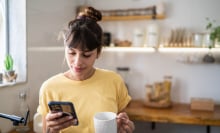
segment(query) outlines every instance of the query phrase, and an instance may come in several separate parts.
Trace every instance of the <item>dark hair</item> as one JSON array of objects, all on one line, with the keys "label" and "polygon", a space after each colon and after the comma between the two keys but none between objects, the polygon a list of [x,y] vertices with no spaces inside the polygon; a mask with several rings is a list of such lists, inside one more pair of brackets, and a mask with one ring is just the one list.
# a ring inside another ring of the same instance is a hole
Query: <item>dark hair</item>
[{"label": "dark hair", "polygon": [[97,10],[92,7],[86,7],[84,11],[79,13],[76,18],[68,23],[68,28],[66,32],[64,34],[64,40],[66,44],[69,48],[79,48],[82,50],[87,50],[91,51],[97,48],[99,54],[102,48],[102,39],[103,33],[102,29],[98,23],[97,22],[97,21],[101,21],[102,17],[102,16],[101,12]]}]

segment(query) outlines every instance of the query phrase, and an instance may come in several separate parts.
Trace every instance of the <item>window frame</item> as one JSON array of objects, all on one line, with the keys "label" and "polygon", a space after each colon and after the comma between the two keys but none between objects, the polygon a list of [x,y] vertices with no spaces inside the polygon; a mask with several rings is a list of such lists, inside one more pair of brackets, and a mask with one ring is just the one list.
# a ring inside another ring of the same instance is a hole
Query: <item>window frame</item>
[{"label": "window frame", "polygon": [[[27,37],[26,24],[26,0],[18,0],[20,1],[12,0],[1,0],[1,5],[3,9],[3,15],[2,13],[3,21],[3,25],[4,31],[3,29],[4,34],[2,39],[3,39],[4,46],[1,47],[6,50],[1,50],[5,53],[0,56],[2,56],[8,54],[12,55],[12,56],[14,60],[14,68],[17,74],[18,74],[17,78],[15,82],[6,82],[3,78],[3,83],[0,83],[0,88],[2,87],[14,85],[22,83],[25,83],[27,80],[27,42],[26,35]],[[2,66],[3,70],[0,71],[0,72],[4,74],[4,57],[2,61]],[[20,20],[17,19],[19,18]],[[15,20],[17,21],[12,21]]]},{"label": "window frame", "polygon": [[[6,37],[8,33],[6,23],[7,25],[6,15],[7,17],[6,13],[7,15],[6,5],[5,1],[8,1],[6,0],[0,0],[1,7],[0,8],[1,12],[0,10],[1,14],[0,15],[2,16],[0,16],[2,20],[0,27],[1,25],[1,32],[0,30],[1,34],[1,46],[0,50],[1,54],[0,55],[1,59],[0,61],[1,61],[0,65],[2,69],[1,71],[0,69],[0,73],[3,73],[3,68],[4,62],[3,64],[4,55],[7,54],[5,53],[9,51],[7,47],[6,43],[9,43],[5,41],[8,40]],[[5,49],[7,50],[2,50]]]}]

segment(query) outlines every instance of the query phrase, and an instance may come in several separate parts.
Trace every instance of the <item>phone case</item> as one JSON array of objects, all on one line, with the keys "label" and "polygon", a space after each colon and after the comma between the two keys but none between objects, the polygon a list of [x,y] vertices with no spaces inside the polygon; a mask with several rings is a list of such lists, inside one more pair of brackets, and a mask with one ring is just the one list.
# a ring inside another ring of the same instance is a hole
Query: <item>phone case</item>
[{"label": "phone case", "polygon": [[62,117],[70,115],[74,116],[72,117],[77,120],[74,124],[74,125],[78,125],[79,124],[76,112],[75,113],[75,109],[73,103],[71,102],[55,101],[50,101],[48,104],[49,107],[52,112],[63,112],[63,113]]}]

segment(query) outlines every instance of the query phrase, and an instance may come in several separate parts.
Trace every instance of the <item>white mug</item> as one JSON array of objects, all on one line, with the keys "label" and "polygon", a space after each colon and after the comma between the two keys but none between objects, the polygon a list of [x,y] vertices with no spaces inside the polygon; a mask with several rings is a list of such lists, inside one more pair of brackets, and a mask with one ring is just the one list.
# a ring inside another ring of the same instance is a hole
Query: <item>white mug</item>
[{"label": "white mug", "polygon": [[98,112],[100,113],[96,113],[94,116],[94,123],[95,133],[117,133],[117,126],[116,115],[117,117],[116,113],[110,112]]}]

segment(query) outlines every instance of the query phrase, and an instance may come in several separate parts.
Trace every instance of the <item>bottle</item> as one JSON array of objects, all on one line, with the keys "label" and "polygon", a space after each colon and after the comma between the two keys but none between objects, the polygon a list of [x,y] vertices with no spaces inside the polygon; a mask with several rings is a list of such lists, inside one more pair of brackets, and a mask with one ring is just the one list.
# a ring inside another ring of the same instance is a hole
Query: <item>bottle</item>
[{"label": "bottle", "polygon": [[42,127],[43,129],[42,124],[42,115],[37,112],[37,113],[34,114],[33,123],[34,127],[32,128],[34,128],[34,132],[37,133],[41,133],[42,131]]},{"label": "bottle", "polygon": [[[19,109],[19,116],[24,118],[25,120],[26,118],[27,111],[29,110],[29,109],[28,105],[26,101],[26,92],[20,92],[19,95],[20,104]],[[23,122],[22,124],[20,124],[16,127],[16,131],[20,133],[24,133],[29,131],[30,127],[29,129],[28,124],[24,126]]]},{"label": "bottle", "polygon": [[26,114],[29,108],[27,103],[26,100],[26,93],[24,92],[20,92],[19,94],[20,104],[20,109],[19,110],[22,118],[23,116],[25,119],[26,115]]}]

